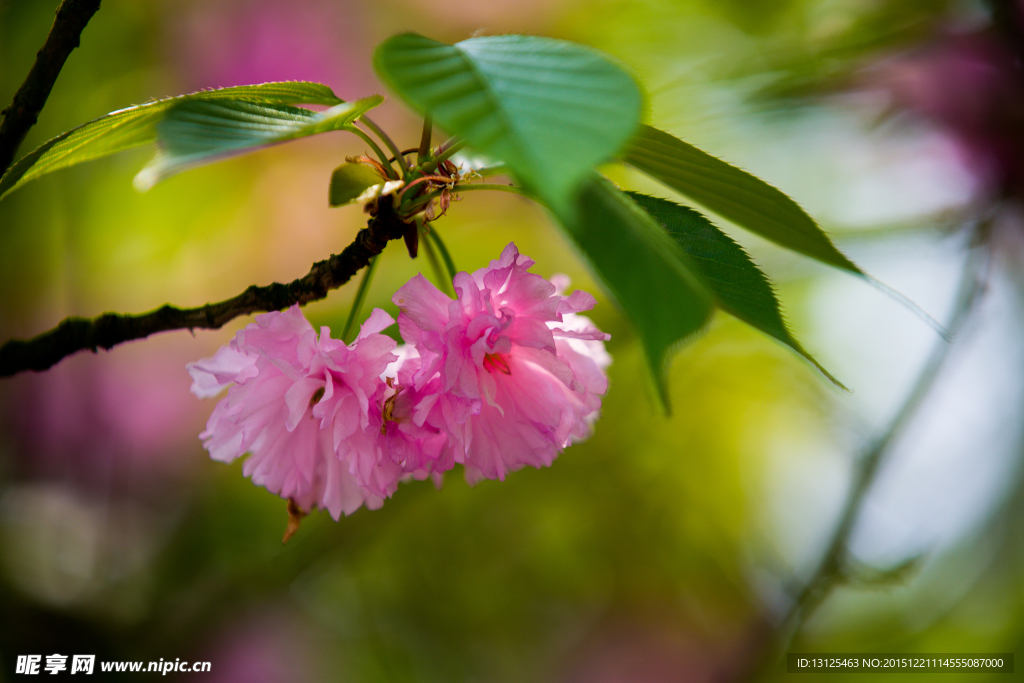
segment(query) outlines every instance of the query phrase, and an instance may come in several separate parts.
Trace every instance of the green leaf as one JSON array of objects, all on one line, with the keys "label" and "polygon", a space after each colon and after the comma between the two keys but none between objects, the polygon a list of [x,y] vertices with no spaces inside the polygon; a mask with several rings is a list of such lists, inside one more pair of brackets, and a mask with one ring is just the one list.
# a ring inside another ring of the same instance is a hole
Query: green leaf
[{"label": "green leaf", "polygon": [[771,285],[766,277],[740,246],[697,211],[667,200],[631,192],[629,196],[645,211],[653,217],[684,250],[710,287],[722,309],[750,325],[782,342],[804,357],[837,386],[845,388],[806,351],[788,329]]},{"label": "green leaf", "polygon": [[630,144],[624,156],[626,162],[732,222],[780,245],[839,268],[861,275],[862,271],[836,248],[811,217],[790,198],[767,183],[660,130],[644,125]]},{"label": "green leaf", "polygon": [[272,105],[313,104],[333,106],[341,102],[327,86],[308,82],[276,82],[256,85],[239,86],[199,92],[152,102],[116,111],[66,132],[48,141],[18,161],[0,179],[0,199],[27,182],[50,172],[121,151],[153,141],[157,137],[156,124],[174,105],[189,101],[214,101],[220,99],[245,100]]},{"label": "green leaf", "polygon": [[349,204],[359,198],[368,188],[385,183],[387,179],[382,178],[379,173],[366,164],[355,162],[348,162],[335,169],[331,177],[329,192],[329,205],[333,207]]},{"label": "green leaf", "polygon": [[608,181],[593,173],[578,194],[576,211],[559,217],[564,227],[611,295],[629,319],[642,341],[648,362],[665,408],[669,406],[667,380],[670,356],[685,342],[705,327],[713,311],[713,298],[684,251],[668,235],[657,222]]},{"label": "green leaf", "polygon": [[383,101],[383,97],[376,95],[353,102],[342,103],[322,112],[284,105],[259,103],[243,100],[183,101],[168,109],[163,119],[156,124],[158,152],[154,158],[135,178],[135,186],[142,191],[148,189],[158,182],[187,168],[264,146],[330,131],[348,129],[357,118]]},{"label": "green leaf", "polygon": [[473,38],[450,46],[410,32],[390,38],[378,47],[373,60],[378,75],[415,110],[432,116],[434,123],[452,134],[462,136],[474,150],[505,162],[520,182],[561,212],[569,212],[572,193],[594,166],[616,155],[637,130],[642,104],[641,92],[630,74],[600,52],[574,43],[540,37],[513,35]]}]

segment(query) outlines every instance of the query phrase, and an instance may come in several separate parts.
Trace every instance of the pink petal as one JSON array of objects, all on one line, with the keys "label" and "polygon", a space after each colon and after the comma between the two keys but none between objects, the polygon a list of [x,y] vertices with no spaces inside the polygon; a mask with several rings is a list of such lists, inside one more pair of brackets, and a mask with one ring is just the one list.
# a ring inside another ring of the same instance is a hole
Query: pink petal
[{"label": "pink petal", "polygon": [[379,333],[396,322],[388,313],[381,309],[374,308],[367,320],[362,325],[357,340],[361,340],[372,334]]},{"label": "pink petal", "polygon": [[209,398],[216,395],[230,384],[236,382],[242,382],[256,375],[254,364],[258,356],[253,353],[240,350],[232,345],[226,345],[217,350],[213,357],[190,363],[186,367],[193,380],[190,392],[200,398]]},{"label": "pink petal", "polygon": [[[394,321],[382,311],[374,311],[351,347],[329,338],[330,330],[324,327],[320,339],[296,306],[285,312],[262,315],[236,335],[236,339],[212,358],[190,365],[198,393],[207,394],[230,378],[239,381],[215,407],[201,438],[214,459],[229,461],[249,452],[242,472],[273,493],[295,501],[304,510],[327,509],[333,517],[351,513],[360,506],[379,507],[397,483],[400,474],[393,465],[378,466],[374,444],[380,429],[379,411],[371,424],[370,410],[380,410],[371,405],[386,389],[380,375],[394,358],[395,341],[377,332]],[[372,490],[361,483],[361,479],[372,485]]]},{"label": "pink petal", "polygon": [[563,315],[569,313],[577,313],[583,311],[591,310],[596,304],[596,299],[590,294],[582,290],[575,290],[572,294],[565,298],[563,298],[558,307],[558,314]]},{"label": "pink petal", "polygon": [[310,403],[313,396],[318,390],[324,388],[324,383],[322,379],[312,378],[307,378],[293,384],[285,393],[285,404],[287,411],[285,426],[288,431],[292,431],[310,408]]},{"label": "pink petal", "polygon": [[452,301],[420,274],[414,277],[405,285],[400,288],[392,298],[392,302],[401,309],[406,318],[422,330],[431,330],[438,331],[443,330],[447,320],[448,304]]}]

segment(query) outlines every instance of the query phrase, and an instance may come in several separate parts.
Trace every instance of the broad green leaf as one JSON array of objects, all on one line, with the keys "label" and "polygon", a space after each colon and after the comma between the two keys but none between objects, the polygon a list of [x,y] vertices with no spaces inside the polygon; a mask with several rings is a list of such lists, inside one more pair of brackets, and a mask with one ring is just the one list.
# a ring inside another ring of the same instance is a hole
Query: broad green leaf
[{"label": "broad green leaf", "polygon": [[384,184],[387,179],[382,178],[379,173],[366,164],[355,162],[347,162],[334,170],[331,177],[329,192],[329,205],[333,207],[345,205],[359,199],[368,188]]},{"label": "broad green leaf", "polygon": [[710,287],[721,308],[746,323],[775,338],[790,347],[809,361],[832,382],[841,387],[843,386],[805,350],[788,329],[771,285],[766,277],[740,246],[697,211],[667,200],[631,192],[629,196],[645,211],[653,217],[684,250]]},{"label": "broad green leaf", "polygon": [[276,82],[254,85],[238,86],[200,92],[160,100],[116,111],[66,132],[48,141],[18,161],[0,179],[0,199],[27,182],[53,171],[105,156],[153,141],[156,137],[156,124],[170,108],[183,102],[225,99],[254,101],[270,105],[312,104],[333,106],[341,102],[327,86],[308,82]]},{"label": "broad green leaf", "polygon": [[594,166],[616,155],[636,132],[642,105],[641,92],[630,74],[601,53],[575,43],[540,37],[513,35],[473,38],[450,46],[410,32],[390,38],[378,47],[373,60],[378,75],[412,107],[433,117],[433,122],[451,134],[462,136],[476,152],[504,161],[520,182],[561,212],[569,211],[572,193]]},{"label": "broad green leaf", "polygon": [[791,199],[773,186],[658,129],[644,125],[630,143],[623,158],[626,162],[732,222],[780,245],[839,268],[861,275],[862,271],[836,248],[811,217]]},{"label": "broad green leaf", "polygon": [[169,176],[194,166],[255,148],[330,131],[348,129],[357,118],[383,101],[383,97],[376,95],[352,102],[341,103],[321,113],[286,105],[259,103],[245,100],[183,101],[171,107],[156,125],[158,150],[157,155],[135,178],[135,186],[143,191]]},{"label": "broad green leaf", "polygon": [[704,328],[713,312],[713,298],[686,254],[655,220],[609,182],[593,174],[578,194],[576,211],[559,217],[566,230],[632,324],[643,344],[646,357],[664,405],[668,407],[667,377],[670,358],[676,349]]}]

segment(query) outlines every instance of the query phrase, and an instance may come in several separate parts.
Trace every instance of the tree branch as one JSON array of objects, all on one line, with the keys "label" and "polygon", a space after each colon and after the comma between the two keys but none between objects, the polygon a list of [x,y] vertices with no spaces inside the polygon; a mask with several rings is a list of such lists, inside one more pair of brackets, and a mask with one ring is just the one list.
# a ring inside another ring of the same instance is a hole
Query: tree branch
[{"label": "tree branch", "polygon": [[[918,414],[921,407],[930,394],[954,347],[952,343],[940,339],[936,344],[914,385],[887,429],[858,463],[847,499],[828,546],[812,575],[797,596],[783,623],[788,626],[790,639],[796,636],[801,627],[828,596],[837,583],[846,578],[845,565],[849,562],[848,545],[863,506],[864,501],[886,457],[911,422]],[[985,289],[990,258],[987,244],[992,216],[982,220],[973,236],[955,299],[954,309],[947,328],[952,338],[956,337],[972,314]]]},{"label": "tree branch", "polygon": [[1024,74],[1024,26],[1021,22],[1024,18],[1024,12],[1015,0],[987,0],[986,4],[990,12],[993,26],[1001,35],[1007,46],[1013,54],[1014,67],[1019,74]]},{"label": "tree branch", "polygon": [[81,33],[100,6],[100,0],[63,0],[57,10],[55,19],[44,45],[39,51],[35,62],[24,82],[16,93],[10,106],[1,113],[4,117],[0,127],[0,175],[10,167],[17,151],[29,130],[35,123],[67,58],[74,49],[79,46]]},{"label": "tree branch", "polygon": [[[828,545],[812,573],[795,595],[787,612],[763,640],[752,647],[748,662],[737,667],[737,675],[727,679],[738,681],[766,679],[785,655],[809,618],[828,597],[837,585],[851,578],[849,568],[851,561],[848,545],[867,496],[886,457],[912,421],[931,392],[954,347],[949,341],[939,340],[911,390],[887,429],[857,463],[843,509],[829,539]],[[993,222],[998,214],[994,211],[980,219],[971,236],[971,242],[956,296],[953,313],[947,327],[951,336],[956,337],[975,310],[985,290],[990,258],[988,243]]]},{"label": "tree branch", "polygon": [[144,338],[155,333],[178,329],[217,329],[237,317],[257,312],[280,310],[295,304],[304,305],[309,302],[325,298],[328,292],[343,285],[385,247],[388,241],[402,238],[407,226],[394,212],[389,197],[381,197],[378,206],[378,212],[357,235],[354,241],[339,254],[313,264],[307,275],[288,284],[275,283],[265,286],[251,286],[239,295],[227,300],[190,309],[180,309],[169,304],[148,313],[136,315],[106,313],[94,319],[68,318],[53,329],[30,340],[10,340],[0,347],[0,378],[27,370],[43,371],[51,367],[65,357],[81,350],[109,349],[127,341]]}]

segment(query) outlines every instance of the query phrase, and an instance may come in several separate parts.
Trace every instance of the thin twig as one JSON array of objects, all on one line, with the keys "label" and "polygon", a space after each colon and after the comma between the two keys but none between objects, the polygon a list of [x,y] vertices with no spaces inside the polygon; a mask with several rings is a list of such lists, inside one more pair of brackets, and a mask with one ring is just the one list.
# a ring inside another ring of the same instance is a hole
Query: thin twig
[{"label": "thin twig", "polygon": [[237,317],[255,312],[281,310],[295,304],[304,305],[309,302],[325,298],[328,292],[344,284],[385,247],[388,241],[401,238],[408,227],[394,212],[389,197],[379,199],[378,212],[357,235],[354,241],[339,254],[314,264],[305,276],[287,284],[275,283],[265,286],[251,286],[239,295],[227,300],[191,309],[180,309],[169,304],[148,313],[136,315],[106,313],[94,319],[68,318],[53,329],[30,340],[10,340],[0,348],[0,376],[9,376],[27,370],[41,371],[49,368],[65,357],[81,350],[109,349],[126,341],[144,338],[154,333],[178,329],[217,329]]},{"label": "thin twig", "polygon": [[36,122],[66,60],[72,51],[79,46],[81,33],[100,6],[100,0],[63,0],[56,12],[56,16],[45,43],[38,53],[30,72],[16,93],[10,106],[1,113],[4,117],[0,127],[0,175],[10,167],[17,151],[30,129]]},{"label": "thin twig", "polygon": [[[764,658],[759,665],[762,670],[772,665],[786,652],[806,621],[824,601],[839,582],[847,578],[848,544],[866,497],[885,459],[929,395],[954,345],[941,339],[936,345],[910,393],[887,429],[859,462],[841,514],[827,548],[812,574],[795,598],[791,607],[776,631],[777,643],[764,652]],[[962,330],[984,292],[989,256],[986,245],[992,217],[980,222],[974,234],[956,297],[954,310],[948,325],[949,334],[954,337]]]}]

